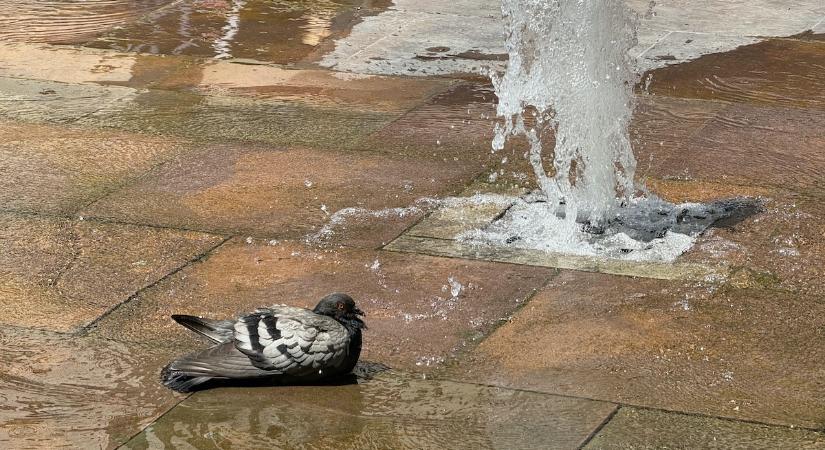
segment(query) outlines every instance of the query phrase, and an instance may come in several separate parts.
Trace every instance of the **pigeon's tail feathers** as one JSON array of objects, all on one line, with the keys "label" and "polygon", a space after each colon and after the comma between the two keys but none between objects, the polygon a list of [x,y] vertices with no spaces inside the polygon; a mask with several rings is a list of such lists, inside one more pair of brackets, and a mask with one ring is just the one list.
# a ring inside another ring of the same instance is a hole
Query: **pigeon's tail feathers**
[{"label": "pigeon's tail feathers", "polygon": [[206,382],[212,380],[213,378],[205,376],[193,376],[183,371],[173,368],[171,363],[162,369],[161,376],[161,382],[167,387],[178,392],[189,392],[196,390],[197,386],[201,385]]},{"label": "pigeon's tail feathers", "polygon": [[253,378],[271,377],[280,373],[256,367],[247,356],[236,349],[234,343],[227,342],[173,361],[162,370],[161,377],[163,384],[172,389],[181,392],[187,392],[198,389],[200,385],[212,380],[246,379]]},{"label": "pigeon's tail feathers", "polygon": [[222,343],[230,341],[233,335],[233,331],[234,321],[227,321],[211,320],[189,315],[172,315],[171,318],[181,325],[192,331],[206,337],[216,343]]}]

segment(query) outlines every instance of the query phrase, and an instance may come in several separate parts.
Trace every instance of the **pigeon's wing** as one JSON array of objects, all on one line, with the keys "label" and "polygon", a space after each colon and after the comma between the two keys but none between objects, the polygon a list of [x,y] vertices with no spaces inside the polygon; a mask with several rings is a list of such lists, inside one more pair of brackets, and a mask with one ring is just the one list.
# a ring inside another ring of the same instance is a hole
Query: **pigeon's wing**
[{"label": "pigeon's wing", "polygon": [[248,356],[255,366],[280,374],[295,376],[321,375],[342,365],[348,354],[350,337],[344,326],[330,317],[319,315],[305,309],[286,306],[275,306],[271,308],[257,310],[253,313],[239,319],[235,325],[235,339],[237,349]]},{"label": "pigeon's wing", "polygon": [[232,340],[235,322],[231,320],[213,320],[187,315],[172,315],[171,318],[181,325],[194,332],[206,337],[216,343],[221,343],[228,342]]}]

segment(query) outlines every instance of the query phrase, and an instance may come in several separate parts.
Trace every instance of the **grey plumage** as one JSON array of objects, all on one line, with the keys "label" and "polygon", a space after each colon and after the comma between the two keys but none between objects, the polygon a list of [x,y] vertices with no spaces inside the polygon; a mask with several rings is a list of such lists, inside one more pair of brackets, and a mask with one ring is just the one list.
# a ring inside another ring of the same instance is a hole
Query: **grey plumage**
[{"label": "grey plumage", "polygon": [[235,320],[217,321],[182,315],[172,316],[175,321],[215,342],[214,346],[173,361],[163,369],[161,377],[164,384],[172,389],[183,392],[196,389],[213,380],[258,380],[269,379],[280,382],[303,382],[319,380],[349,373],[354,367],[360,355],[362,339],[361,330],[366,327],[358,316],[363,315],[350,297],[344,294],[332,294],[323,298],[313,310],[281,305],[258,309]]}]

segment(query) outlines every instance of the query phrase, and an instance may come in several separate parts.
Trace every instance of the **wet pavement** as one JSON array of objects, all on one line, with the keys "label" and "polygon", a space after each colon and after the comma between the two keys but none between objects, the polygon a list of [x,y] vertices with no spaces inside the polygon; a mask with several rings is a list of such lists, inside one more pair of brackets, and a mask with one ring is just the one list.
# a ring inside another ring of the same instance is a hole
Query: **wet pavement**
[{"label": "wet pavement", "polygon": [[[497,154],[490,151],[496,99],[487,80],[473,71],[502,63],[497,2],[489,0],[451,2],[191,0],[44,2],[16,0],[0,7],[0,448],[767,448],[825,448],[825,354],[825,178],[825,72],[825,9],[817,2],[721,2],[706,9],[686,8],[682,0],[630,2],[643,15],[638,56],[653,78],[638,94],[638,107],[631,128],[641,181],[670,202],[707,201],[738,196],[759,197],[760,213],[711,227],[675,265],[656,267],[657,279],[639,265],[594,274],[477,252],[440,252],[468,222],[492,220],[498,209],[439,210],[438,198],[479,193],[520,193],[533,187],[523,142],[514,141]],[[311,307],[324,293],[348,291],[368,313],[363,358],[355,377],[327,386],[224,388],[187,395],[168,392],[158,381],[159,370],[175,355],[207,345],[168,318],[176,312],[223,318],[274,302]]]}]

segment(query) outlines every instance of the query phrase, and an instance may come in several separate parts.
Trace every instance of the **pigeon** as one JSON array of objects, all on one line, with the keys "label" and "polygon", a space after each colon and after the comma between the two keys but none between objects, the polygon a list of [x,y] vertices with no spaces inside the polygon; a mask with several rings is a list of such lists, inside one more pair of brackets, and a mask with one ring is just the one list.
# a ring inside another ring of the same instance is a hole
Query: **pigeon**
[{"label": "pigeon", "polygon": [[172,315],[176,322],[214,342],[214,346],[173,361],[162,370],[161,379],[164,385],[176,391],[187,392],[204,388],[212,381],[270,381],[282,383],[303,383],[332,378],[350,373],[359,359],[362,343],[362,330],[367,327],[360,317],[365,314],[356,307],[354,300],[346,294],[335,293],[323,297],[313,310],[283,305],[260,308],[235,320],[210,320],[188,315]]}]

